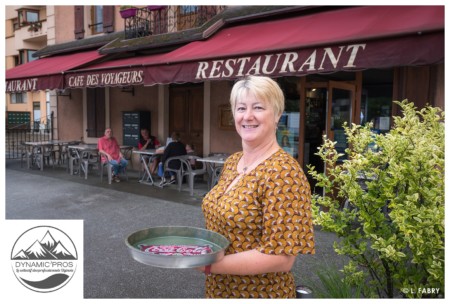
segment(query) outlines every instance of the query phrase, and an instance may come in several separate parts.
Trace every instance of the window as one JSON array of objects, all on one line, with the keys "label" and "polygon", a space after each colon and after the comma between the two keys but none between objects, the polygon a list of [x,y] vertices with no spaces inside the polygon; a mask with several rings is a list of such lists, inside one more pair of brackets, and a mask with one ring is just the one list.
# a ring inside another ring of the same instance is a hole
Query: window
[{"label": "window", "polygon": [[30,62],[35,60],[38,59],[38,58],[31,56],[37,51],[33,50],[28,50],[27,53],[27,62]]},{"label": "window", "polygon": [[21,93],[11,93],[11,103],[14,104],[23,104],[27,103],[27,94],[23,92]]},{"label": "window", "polygon": [[300,115],[299,106],[300,96],[297,88],[298,78],[294,77],[282,77],[276,80],[280,86],[285,96],[285,109],[280,118],[276,134],[278,142],[283,149],[295,158],[298,158],[299,135],[300,119]]},{"label": "window", "polygon": [[19,24],[22,25],[26,25],[26,24],[39,21],[39,13],[40,12],[31,10],[25,9],[27,10],[19,10],[18,13]]},{"label": "window", "polygon": [[183,14],[187,14],[196,13],[197,11],[197,6],[181,6],[180,9],[180,13]]},{"label": "window", "polygon": [[360,117],[362,126],[363,125],[368,122],[373,122],[373,127],[375,133],[383,133],[389,131],[391,123],[393,92],[393,69],[383,70],[379,70],[371,69],[363,72],[363,82]]},{"label": "window", "polygon": [[103,6],[92,6],[91,9],[91,23],[89,26],[93,35],[96,34],[103,33]]},{"label": "window", "polygon": [[87,137],[100,137],[104,135],[106,117],[105,114],[105,88],[88,88],[87,91]]},{"label": "window", "polygon": [[37,58],[31,56],[37,51],[35,50],[19,50],[19,64],[22,64],[36,60]]}]

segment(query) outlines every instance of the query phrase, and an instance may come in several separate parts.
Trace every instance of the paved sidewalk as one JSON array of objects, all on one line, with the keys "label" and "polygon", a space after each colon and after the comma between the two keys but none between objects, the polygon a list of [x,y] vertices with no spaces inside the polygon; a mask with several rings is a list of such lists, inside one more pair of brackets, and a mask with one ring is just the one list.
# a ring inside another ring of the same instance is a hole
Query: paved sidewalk
[{"label": "paved sidewalk", "polygon": [[[204,275],[192,269],[164,269],[147,266],[134,261],[129,254],[124,242],[127,235],[135,231],[149,227],[166,225],[204,227],[203,216],[201,210],[201,198],[206,190],[201,184],[192,198],[186,188],[179,192],[174,188],[165,189],[139,184],[136,175],[130,174],[129,180],[114,185],[101,184],[99,177],[94,174],[86,180],[78,176],[71,176],[62,168],[47,168],[43,172],[21,168],[19,161],[6,160],[5,194],[5,219],[84,219],[84,298],[204,298]],[[301,284],[305,277],[316,280],[315,270],[327,263],[341,266],[343,259],[334,253],[333,243],[336,239],[333,234],[316,230],[316,255],[298,256],[293,270],[297,284]]]}]

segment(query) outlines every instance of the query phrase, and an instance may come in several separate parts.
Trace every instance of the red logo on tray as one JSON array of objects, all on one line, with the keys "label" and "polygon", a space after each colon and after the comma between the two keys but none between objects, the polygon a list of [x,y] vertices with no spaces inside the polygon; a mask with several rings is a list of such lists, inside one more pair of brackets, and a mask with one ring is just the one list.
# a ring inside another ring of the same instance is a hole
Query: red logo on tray
[{"label": "red logo on tray", "polygon": [[169,256],[176,255],[186,256],[207,254],[212,252],[210,246],[206,245],[139,245],[140,249],[145,252],[150,253]]}]

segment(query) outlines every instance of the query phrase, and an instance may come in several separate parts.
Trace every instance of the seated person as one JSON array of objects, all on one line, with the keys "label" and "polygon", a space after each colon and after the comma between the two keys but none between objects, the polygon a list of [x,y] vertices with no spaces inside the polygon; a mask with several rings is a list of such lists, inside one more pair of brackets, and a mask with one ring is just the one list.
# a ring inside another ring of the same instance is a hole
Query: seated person
[{"label": "seated person", "polygon": [[[195,145],[186,144],[186,151],[188,155],[195,155],[194,146]],[[195,169],[196,161],[196,160],[191,158],[190,163],[193,169],[194,167]]]},{"label": "seated person", "polygon": [[[151,135],[148,129],[149,128],[143,128],[140,130],[141,136],[140,140],[138,143],[138,150],[156,149],[160,147],[160,143],[156,137]],[[149,165],[149,169],[151,174],[155,174],[160,157],[156,153],[154,157],[152,157],[152,161]]]},{"label": "seated person", "polygon": [[[172,141],[165,148],[159,166],[163,167],[166,160],[171,157],[186,155],[187,153],[185,146],[180,140],[180,136],[179,133],[175,132],[171,135]],[[175,172],[169,171],[170,179],[168,180],[165,179],[165,172],[163,172],[162,180],[160,185],[163,186],[169,184],[175,183],[176,179]],[[180,161],[171,161],[168,165],[168,167],[175,170],[179,169],[181,165]]]},{"label": "seated person", "polygon": [[101,154],[101,162],[104,163],[109,162],[112,166],[112,179],[116,182],[120,182],[120,178],[118,176],[119,173],[124,171],[127,166],[128,162],[123,156],[120,151],[120,147],[116,139],[112,136],[112,132],[111,128],[105,128],[105,135],[98,140],[98,149]]}]

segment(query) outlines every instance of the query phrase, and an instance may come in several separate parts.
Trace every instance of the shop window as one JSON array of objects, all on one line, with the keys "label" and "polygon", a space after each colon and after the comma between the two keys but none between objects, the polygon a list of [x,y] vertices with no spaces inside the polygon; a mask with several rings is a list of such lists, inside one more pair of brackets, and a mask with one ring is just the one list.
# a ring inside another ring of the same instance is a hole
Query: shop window
[{"label": "shop window", "polygon": [[11,93],[11,103],[14,104],[23,104],[27,103],[27,94],[24,92],[20,92],[22,93]]},{"label": "shop window", "polygon": [[103,33],[103,6],[91,6],[91,23],[89,26],[91,30],[92,35]]},{"label": "shop window", "polygon": [[368,122],[373,122],[373,127],[375,133],[383,133],[389,131],[391,123],[393,92],[393,70],[369,70],[364,72],[363,77],[363,86],[361,100],[361,110],[360,114],[361,124],[363,125]]},{"label": "shop window", "polygon": [[298,158],[299,135],[300,119],[300,113],[299,109],[300,99],[300,95],[298,91],[298,78],[294,77],[282,77],[277,80],[285,96],[285,110],[282,115],[279,122],[277,132],[276,131],[277,140],[281,147],[295,158]]}]

